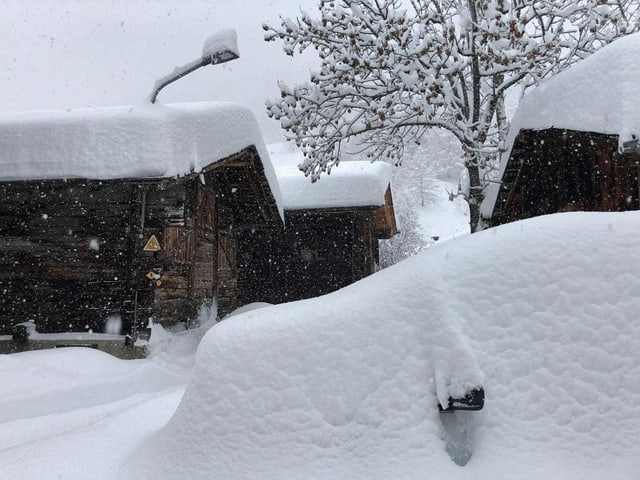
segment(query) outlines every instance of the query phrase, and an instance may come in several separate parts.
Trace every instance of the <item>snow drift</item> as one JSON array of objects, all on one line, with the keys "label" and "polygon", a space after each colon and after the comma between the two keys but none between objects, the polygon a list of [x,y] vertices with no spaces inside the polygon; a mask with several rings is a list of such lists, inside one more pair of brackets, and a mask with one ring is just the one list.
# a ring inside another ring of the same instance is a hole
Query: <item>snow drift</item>
[{"label": "snow drift", "polygon": [[[367,479],[444,478],[541,479],[635,478],[640,467],[640,325],[636,319],[640,306],[640,250],[636,247],[640,229],[640,212],[618,214],[562,214],[514,223],[446,243],[332,294],[320,298],[251,311],[218,324],[201,340],[190,382],[178,410],[165,428],[149,437],[133,455],[123,475],[133,478],[205,478],[228,479],[358,478]],[[487,389],[487,404],[482,412],[455,412],[455,421],[467,428],[474,456],[463,469],[453,463],[445,451],[444,432],[437,407],[438,401],[480,383]]]},{"label": "snow drift", "polygon": [[[182,380],[181,376],[152,363],[142,360],[122,360],[100,351],[89,348],[61,348],[48,350],[45,357],[41,351],[29,351],[14,355],[0,355],[0,377],[2,381],[2,396],[0,400],[0,423],[46,415],[57,415],[77,409],[85,408],[89,404],[89,400],[99,396],[102,405],[124,397],[141,393],[162,391],[180,384]],[[38,378],[40,382],[31,384],[28,390],[23,389],[28,378]]]}]

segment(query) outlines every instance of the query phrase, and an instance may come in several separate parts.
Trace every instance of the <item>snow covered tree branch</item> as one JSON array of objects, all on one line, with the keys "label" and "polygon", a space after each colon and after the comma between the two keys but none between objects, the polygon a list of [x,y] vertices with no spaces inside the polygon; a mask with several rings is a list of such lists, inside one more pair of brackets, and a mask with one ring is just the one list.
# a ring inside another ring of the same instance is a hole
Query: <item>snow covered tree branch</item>
[{"label": "snow covered tree branch", "polygon": [[420,142],[426,128],[443,128],[452,133],[462,145],[470,180],[469,198],[472,230],[478,225],[486,162],[503,148],[508,125],[504,108],[505,92],[517,85],[530,86],[587,56],[618,37],[638,30],[640,3],[635,0],[331,0],[320,0],[318,19],[303,11],[297,19],[282,18],[279,26],[264,25],[266,41],[282,40],[285,53],[291,55],[313,47],[321,59],[320,70],[311,74],[310,82],[290,87],[280,81],[281,98],[267,102],[268,113],[280,122],[288,137],[296,142],[307,157],[301,168],[315,180],[339,162],[345,143],[354,141],[373,159],[385,159],[399,165],[407,142]]}]

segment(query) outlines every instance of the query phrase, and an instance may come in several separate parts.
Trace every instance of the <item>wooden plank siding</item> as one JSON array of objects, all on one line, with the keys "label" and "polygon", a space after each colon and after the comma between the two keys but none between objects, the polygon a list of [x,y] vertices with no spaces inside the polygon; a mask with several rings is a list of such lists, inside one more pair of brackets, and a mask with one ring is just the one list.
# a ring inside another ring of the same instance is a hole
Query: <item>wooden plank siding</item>
[{"label": "wooden plank siding", "polygon": [[[255,148],[251,147],[211,166],[201,173],[179,178],[99,180],[37,180],[0,182],[0,334],[9,334],[16,323],[33,320],[40,332],[103,330],[106,317],[119,314],[128,332],[147,324],[149,317],[166,326],[192,319],[201,305],[217,295],[221,298],[221,314],[237,307],[239,299],[252,295],[240,292],[236,254],[239,237],[246,231],[267,232],[260,239],[265,242],[282,232],[282,222]],[[160,247],[158,251],[146,251],[145,246],[154,235]]]},{"label": "wooden plank siding", "polygon": [[116,185],[111,182],[68,180],[8,182],[0,183],[0,196],[2,203],[0,214],[0,330],[5,334],[16,321],[35,320],[43,332],[65,330],[76,316],[84,329],[101,329],[106,316],[117,313],[130,320],[134,307],[128,294],[132,280],[132,258],[129,251],[141,217],[138,213],[140,186],[135,184]]},{"label": "wooden plank siding", "polygon": [[389,186],[385,193],[385,205],[375,210],[373,223],[376,237],[380,239],[389,239],[397,233],[397,227],[395,217],[391,187]]},{"label": "wooden plank siding", "polygon": [[638,193],[638,155],[622,155],[618,153],[618,136],[558,129],[542,130],[524,130],[519,133],[514,143],[502,180],[490,224],[497,225],[535,216],[564,211],[615,211],[634,210],[640,208]]},{"label": "wooden plank siding", "polygon": [[[219,318],[247,303],[258,302],[280,303],[329,293],[373,273],[378,259],[378,238],[388,238],[396,232],[391,193],[388,189],[385,206],[287,211],[283,222],[256,148],[250,147],[197,172],[180,178],[93,180],[86,179],[9,181],[0,182],[0,334],[11,334],[12,326],[31,319],[39,332],[102,331],[109,315],[121,315],[125,332],[134,333],[151,319],[165,326],[194,320],[200,307],[216,299]],[[145,245],[157,243],[157,248],[145,249]]]},{"label": "wooden plank siding", "polygon": [[373,219],[376,208],[347,208],[335,209],[287,211],[285,215],[286,234],[276,248],[274,253],[275,263],[271,267],[280,284],[275,299],[276,303],[313,297],[331,292],[350,284],[374,272],[377,259],[378,244],[373,231]]}]

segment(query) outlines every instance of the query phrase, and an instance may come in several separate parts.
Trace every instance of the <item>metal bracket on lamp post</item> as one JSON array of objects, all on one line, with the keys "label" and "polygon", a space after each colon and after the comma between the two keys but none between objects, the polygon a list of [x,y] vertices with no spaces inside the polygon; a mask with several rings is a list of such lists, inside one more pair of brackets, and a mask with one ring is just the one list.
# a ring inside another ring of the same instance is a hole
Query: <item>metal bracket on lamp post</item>
[{"label": "metal bracket on lamp post", "polygon": [[173,72],[160,79],[155,82],[152,93],[149,97],[150,103],[154,104],[160,91],[165,87],[194,71],[204,66],[224,63],[240,58],[236,44],[236,37],[235,32],[227,30],[213,36],[205,42],[202,57],[181,67],[176,67]]}]

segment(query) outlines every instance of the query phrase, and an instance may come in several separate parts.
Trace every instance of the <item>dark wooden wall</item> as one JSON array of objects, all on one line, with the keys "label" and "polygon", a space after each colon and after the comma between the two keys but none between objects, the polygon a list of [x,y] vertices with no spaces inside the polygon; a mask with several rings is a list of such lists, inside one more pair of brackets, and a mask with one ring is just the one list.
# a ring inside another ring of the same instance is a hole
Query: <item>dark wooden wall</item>
[{"label": "dark wooden wall", "polygon": [[638,188],[638,163],[633,156],[618,154],[618,136],[556,129],[539,130],[522,130],[514,143],[509,161],[505,170],[491,221],[492,226],[526,218],[564,211],[616,211],[639,209]]},{"label": "dark wooden wall", "polygon": [[[203,250],[203,236],[207,231],[202,214],[199,210],[205,201],[206,193],[202,191],[197,178],[190,178],[166,181],[156,188],[147,190],[145,206],[145,224],[136,252],[139,259],[139,263],[136,274],[138,279],[138,296],[142,291],[151,296],[152,300],[143,304],[149,309],[139,313],[140,320],[145,324],[152,315],[156,322],[168,326],[194,317],[196,313],[195,293],[201,288],[211,291],[210,285],[200,286],[197,282],[197,273]],[[144,244],[154,235],[159,242],[161,248],[156,252],[144,250]]]},{"label": "dark wooden wall", "polygon": [[[378,238],[391,236],[395,231],[390,191],[387,207],[293,211],[286,212],[286,228],[281,220],[256,149],[250,148],[194,174],[180,178],[155,179],[85,180],[38,180],[0,183],[0,334],[10,334],[14,324],[32,319],[39,332],[83,331],[103,332],[107,316],[121,315],[126,333],[145,326],[150,318],[166,326],[195,319],[199,308],[216,298],[220,317],[245,304],[260,301],[276,303],[312,297],[334,291],[373,273],[378,256]],[[157,240],[159,249],[145,249],[152,236]]]},{"label": "dark wooden wall", "polygon": [[[247,272],[240,278],[239,269],[263,273],[265,258],[255,257],[261,264],[255,267],[246,264],[248,249],[259,250],[281,237],[282,225],[256,151],[251,148],[213,165],[202,173],[179,178],[149,180],[129,179],[102,181],[76,180],[40,180],[0,183],[0,334],[10,334],[14,324],[29,320],[34,321],[39,332],[102,330],[109,315],[121,315],[126,333],[145,326],[150,318],[167,326],[193,319],[202,305],[218,297],[220,314],[227,313],[248,300],[262,296],[270,281],[254,282]],[[158,241],[159,250],[144,249],[152,236]]]},{"label": "dark wooden wall", "polygon": [[71,325],[101,331],[106,315],[121,314],[126,322],[132,322],[135,307],[130,293],[135,281],[132,275],[135,265],[131,252],[137,240],[138,229],[141,220],[140,207],[143,189],[141,185],[128,183],[73,181],[52,181],[8,182],[0,183],[0,325],[1,333],[9,333],[12,324],[33,319],[41,331],[67,331]]},{"label": "dark wooden wall", "polygon": [[313,210],[287,211],[285,215],[285,235],[274,249],[272,271],[279,285],[274,298],[269,300],[276,303],[308,298],[328,293],[348,285],[374,272],[378,251],[377,239],[374,235],[373,216],[376,209],[356,209]]},{"label": "dark wooden wall", "polygon": [[272,248],[279,241],[283,234],[283,222],[279,214],[261,163],[255,149],[251,149],[240,155],[232,157],[204,175],[206,184],[214,191],[217,204],[216,211],[216,240],[217,250],[215,295],[219,316],[223,316],[241,306],[256,301],[272,301],[265,298],[273,296],[273,278],[269,267]]},{"label": "dark wooden wall", "polygon": [[[151,316],[164,323],[174,323],[194,316],[197,304],[213,295],[214,270],[213,213],[207,210],[213,202],[213,194],[201,187],[196,178],[151,181],[131,180],[96,181],[78,180],[61,180],[0,183],[1,206],[0,214],[0,330],[7,334],[13,324],[27,320],[35,321],[39,332],[90,330],[102,332],[106,317],[116,314],[122,317],[127,331],[145,325]],[[145,246],[153,234],[161,246],[160,251],[145,251]]]}]

